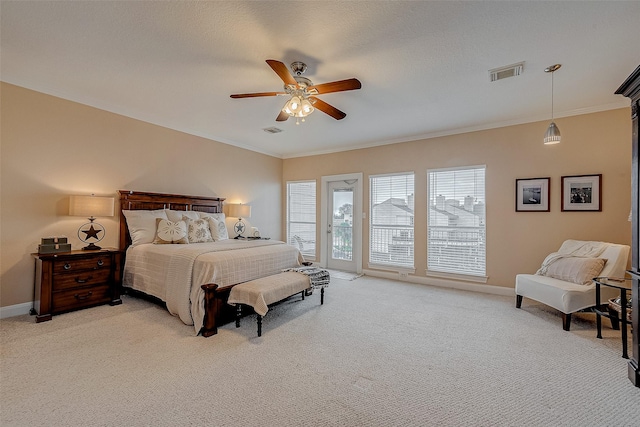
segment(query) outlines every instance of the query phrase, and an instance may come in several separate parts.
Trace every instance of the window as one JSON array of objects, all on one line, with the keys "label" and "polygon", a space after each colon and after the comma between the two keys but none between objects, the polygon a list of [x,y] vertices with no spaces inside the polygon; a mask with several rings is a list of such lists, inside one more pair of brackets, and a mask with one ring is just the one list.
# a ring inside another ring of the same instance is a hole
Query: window
[{"label": "window", "polygon": [[303,182],[287,182],[287,240],[289,244],[297,246],[305,258],[315,259],[316,241],[316,181],[305,181]]},{"label": "window", "polygon": [[370,176],[370,238],[369,263],[414,268],[414,173],[404,173],[402,174]]},{"label": "window", "polygon": [[427,271],[460,274],[485,277],[486,273],[485,170],[485,166],[474,166],[464,168],[427,170],[428,189],[427,238]]}]

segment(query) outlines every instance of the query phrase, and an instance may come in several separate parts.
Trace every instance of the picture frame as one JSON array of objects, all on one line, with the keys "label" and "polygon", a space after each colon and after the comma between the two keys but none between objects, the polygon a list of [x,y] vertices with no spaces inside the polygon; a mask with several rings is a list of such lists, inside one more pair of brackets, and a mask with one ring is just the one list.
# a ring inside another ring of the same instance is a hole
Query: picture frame
[{"label": "picture frame", "polygon": [[543,177],[541,178],[536,178],[516,179],[516,203],[515,208],[516,212],[550,212],[550,177]]},{"label": "picture frame", "polygon": [[595,174],[591,175],[584,175],[562,176],[561,187],[562,200],[561,207],[561,211],[585,211],[598,212],[602,211],[602,192],[601,188],[602,178],[602,174]]}]

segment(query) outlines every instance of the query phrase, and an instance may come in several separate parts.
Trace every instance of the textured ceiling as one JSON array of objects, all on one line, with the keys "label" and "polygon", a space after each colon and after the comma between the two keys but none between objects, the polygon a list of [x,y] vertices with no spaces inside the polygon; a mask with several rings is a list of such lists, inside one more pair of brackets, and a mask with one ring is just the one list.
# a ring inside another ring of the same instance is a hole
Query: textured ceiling
[{"label": "textured ceiling", "polygon": [[[558,117],[628,106],[628,100],[612,93],[640,62],[640,51],[633,33],[640,20],[640,1],[566,2],[489,2],[375,1],[306,2],[272,1],[148,2],[64,1],[52,2],[2,1],[0,5],[1,25],[1,52],[0,77],[3,81],[192,134],[283,158],[346,150],[551,118],[551,77],[542,70],[553,63],[564,64],[554,75],[554,114]],[[274,122],[286,99],[282,97],[230,99],[230,93],[282,91],[282,82],[264,61],[271,58],[287,63],[300,60],[308,63],[307,77],[317,84],[354,77],[362,82],[362,90],[321,95],[321,99],[348,114],[339,122],[317,110],[304,123]],[[523,75],[495,82],[489,80],[488,69],[525,61]],[[284,131],[273,135],[262,130],[275,125]]]}]

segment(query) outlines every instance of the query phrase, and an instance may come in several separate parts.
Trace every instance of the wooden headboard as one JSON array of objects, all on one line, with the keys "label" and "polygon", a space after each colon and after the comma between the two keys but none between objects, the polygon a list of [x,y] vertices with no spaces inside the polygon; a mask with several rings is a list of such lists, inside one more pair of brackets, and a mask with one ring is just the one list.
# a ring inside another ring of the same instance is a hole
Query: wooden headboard
[{"label": "wooden headboard", "polygon": [[131,239],[123,212],[123,210],[146,210],[167,209],[187,211],[196,211],[212,213],[218,213],[222,212],[224,198],[198,196],[178,195],[160,193],[138,192],[127,190],[120,190],[120,225],[119,248],[124,251],[131,243]]}]

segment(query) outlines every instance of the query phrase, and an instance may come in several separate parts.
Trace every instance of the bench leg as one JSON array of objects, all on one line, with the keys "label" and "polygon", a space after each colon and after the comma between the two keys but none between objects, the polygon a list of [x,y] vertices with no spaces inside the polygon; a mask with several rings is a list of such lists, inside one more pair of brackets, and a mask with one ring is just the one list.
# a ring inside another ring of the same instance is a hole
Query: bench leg
[{"label": "bench leg", "polygon": [[325,291],[324,287],[322,288],[321,289],[321,305],[323,305],[324,299],[324,291]]},{"label": "bench leg", "polygon": [[262,317],[261,315],[257,315],[257,329],[258,337],[261,337],[262,331]]},{"label": "bench leg", "polygon": [[518,295],[516,295],[516,308],[521,308],[523,297],[524,296]]},{"label": "bench leg", "polygon": [[242,313],[242,304],[238,303],[236,306],[236,328],[239,328],[240,326],[240,321]]}]

